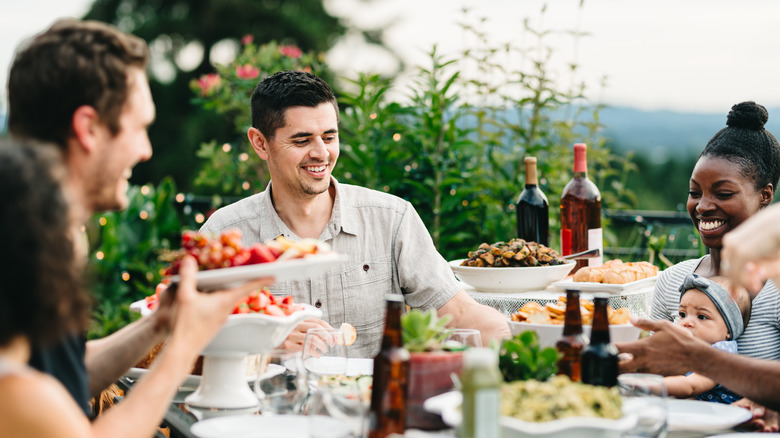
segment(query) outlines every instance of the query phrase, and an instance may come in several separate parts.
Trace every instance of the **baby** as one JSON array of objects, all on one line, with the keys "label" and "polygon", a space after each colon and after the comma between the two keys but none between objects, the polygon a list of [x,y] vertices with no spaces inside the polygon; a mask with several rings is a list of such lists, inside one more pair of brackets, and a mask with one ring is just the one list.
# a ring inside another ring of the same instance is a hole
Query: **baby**
[{"label": "baby", "polygon": [[[750,316],[751,302],[748,292],[743,288],[738,288],[733,295],[728,292],[732,284],[724,277],[714,277],[709,279],[693,274],[689,274],[680,289],[679,317],[676,323],[692,332],[694,336],[712,344],[716,348],[732,353],[738,353],[736,339],[742,334]],[[742,398],[741,397],[704,376],[693,373],[689,373],[683,376],[671,376],[664,379],[670,396],[681,398],[695,397],[700,400],[730,404]]]}]

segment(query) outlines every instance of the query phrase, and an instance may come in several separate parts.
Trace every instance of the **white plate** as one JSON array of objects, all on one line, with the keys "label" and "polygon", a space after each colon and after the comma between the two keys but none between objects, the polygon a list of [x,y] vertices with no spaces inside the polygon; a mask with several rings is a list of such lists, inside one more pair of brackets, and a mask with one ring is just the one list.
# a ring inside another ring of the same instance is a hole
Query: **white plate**
[{"label": "white plate", "polygon": [[740,407],[718,403],[695,400],[684,400],[670,399],[667,404],[668,418],[668,427],[670,431],[690,431],[694,432],[721,431],[733,427],[751,419],[752,415],[750,411]]},{"label": "white plate", "polygon": [[347,358],[347,376],[369,376],[373,375],[373,359],[363,358]]},{"label": "white plate", "polygon": [[[203,376],[195,375],[188,375],[186,379],[181,383],[180,387],[191,388],[197,388],[200,384]],[[133,367],[123,375],[135,380],[139,379],[148,373],[148,369],[142,368],[137,368]],[[266,371],[261,377],[266,378],[271,377],[284,371],[284,367],[276,364],[268,364]],[[248,383],[254,383],[257,376],[256,373],[252,375],[247,374],[246,377]]]},{"label": "white plate", "polygon": [[[625,415],[621,418],[616,420],[597,418],[574,417],[544,422],[528,422],[510,417],[501,417],[500,421],[502,433],[502,438],[572,437],[585,438],[594,437],[620,437],[622,433],[634,427],[638,418],[633,415]],[[460,406],[462,402],[462,394],[457,391],[452,391],[427,399],[422,406],[428,412],[440,414],[445,424],[456,428],[461,422]]]},{"label": "white plate", "polygon": [[190,432],[198,438],[308,438],[310,427],[316,427],[318,431],[326,433],[326,437],[340,438],[349,436],[351,430],[349,424],[331,417],[317,416],[277,415],[270,416],[253,415],[242,415],[212,418],[197,422],[191,426]]},{"label": "white plate", "polygon": [[450,267],[458,279],[472,287],[477,291],[484,292],[505,292],[539,291],[545,289],[553,282],[563,279],[574,267],[576,262],[572,261],[562,265],[530,267],[478,267],[460,266],[465,259],[449,261]]},{"label": "white plate", "polygon": [[564,290],[568,288],[574,288],[586,292],[605,292],[613,294],[620,294],[629,292],[644,288],[650,288],[654,286],[657,279],[657,275],[652,277],[648,277],[640,280],[623,284],[613,284],[590,282],[575,282],[570,278],[564,280],[552,282],[551,286]]},{"label": "white plate", "polygon": [[[510,331],[513,336],[525,331],[533,331],[537,333],[539,338],[539,344],[541,348],[550,347],[554,347],[557,342],[561,337],[563,332],[563,324],[546,324],[519,322],[509,320]],[[610,324],[609,329],[611,343],[617,343],[630,342],[638,340],[641,330],[632,324],[628,323],[626,324]],[[590,337],[592,325],[583,325],[583,332],[586,336]]]},{"label": "white plate", "polygon": [[[211,290],[231,288],[252,280],[264,277],[274,277],[276,281],[301,280],[313,277],[340,263],[348,260],[348,256],[331,253],[330,254],[312,255],[304,258],[273,262],[199,271],[197,275],[197,285],[200,290]],[[169,277],[174,282],[179,282],[179,275]]]}]

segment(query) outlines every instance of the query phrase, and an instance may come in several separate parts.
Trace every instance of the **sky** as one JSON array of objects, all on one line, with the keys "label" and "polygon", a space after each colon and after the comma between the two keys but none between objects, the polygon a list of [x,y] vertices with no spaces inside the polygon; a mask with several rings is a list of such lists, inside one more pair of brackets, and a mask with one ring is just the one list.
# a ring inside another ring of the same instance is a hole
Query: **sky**
[{"label": "sky", "polygon": [[[489,44],[497,46],[505,43],[528,45],[532,39],[523,29],[523,20],[528,18],[534,27],[552,32],[546,40],[554,49],[550,64],[560,82],[584,81],[588,98],[595,102],[646,109],[664,109],[685,112],[725,113],[734,103],[751,99],[768,107],[780,106],[780,2],[773,0],[585,0],[581,8],[579,0],[378,0],[369,3],[359,0],[324,0],[328,11],[355,26],[389,25],[386,35],[386,43],[404,58],[409,65],[426,65],[427,55],[436,43],[440,53],[454,55],[463,49],[476,47],[476,42],[458,26],[458,22],[477,23],[488,35]],[[7,73],[16,46],[26,38],[43,29],[58,17],[83,15],[91,0],[1,0],[0,11],[0,111],[5,108]],[[388,56],[364,46],[357,35],[350,35],[328,53],[328,63],[338,66],[347,77],[359,71],[392,69]],[[563,31],[576,30],[586,34],[576,40]],[[573,77],[565,67],[574,62],[580,67]],[[467,16],[462,13],[463,7],[471,9]],[[507,65],[522,61],[507,59]]]}]

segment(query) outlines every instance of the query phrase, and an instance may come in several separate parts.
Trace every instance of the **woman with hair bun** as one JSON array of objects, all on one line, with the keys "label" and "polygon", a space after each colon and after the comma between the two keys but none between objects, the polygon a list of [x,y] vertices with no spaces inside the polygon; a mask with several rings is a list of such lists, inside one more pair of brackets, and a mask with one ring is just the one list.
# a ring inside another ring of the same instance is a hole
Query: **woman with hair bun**
[{"label": "woman with hair bun", "polygon": [[[650,318],[673,320],[678,313],[680,287],[687,275],[694,273],[707,278],[721,275],[721,253],[723,236],[771,203],[780,178],[780,145],[774,135],[763,127],[768,119],[768,112],[764,107],[753,102],[744,102],[733,106],[727,117],[727,126],[716,133],[709,141],[700,155],[691,174],[687,207],[692,221],[709,253],[701,258],[683,261],[661,272],[655,287]],[[768,279],[753,300],[751,316],[744,332],[737,340],[739,353],[762,359],[780,359],[780,295],[774,282]]]}]

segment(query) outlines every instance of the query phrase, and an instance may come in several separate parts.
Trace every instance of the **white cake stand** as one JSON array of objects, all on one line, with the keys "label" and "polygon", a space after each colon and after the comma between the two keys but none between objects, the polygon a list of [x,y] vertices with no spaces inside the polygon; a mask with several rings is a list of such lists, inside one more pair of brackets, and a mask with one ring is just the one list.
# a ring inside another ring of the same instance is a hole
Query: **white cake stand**
[{"label": "white cake stand", "polygon": [[284,317],[276,317],[263,314],[243,314],[231,315],[226,323],[202,353],[204,357],[201,383],[196,390],[185,398],[185,403],[196,408],[227,409],[245,409],[256,408],[259,404],[257,396],[247,384],[244,367],[244,358],[251,354],[263,354],[279,346],[299,323],[307,319],[321,316],[323,312],[305,303],[303,309]]}]

